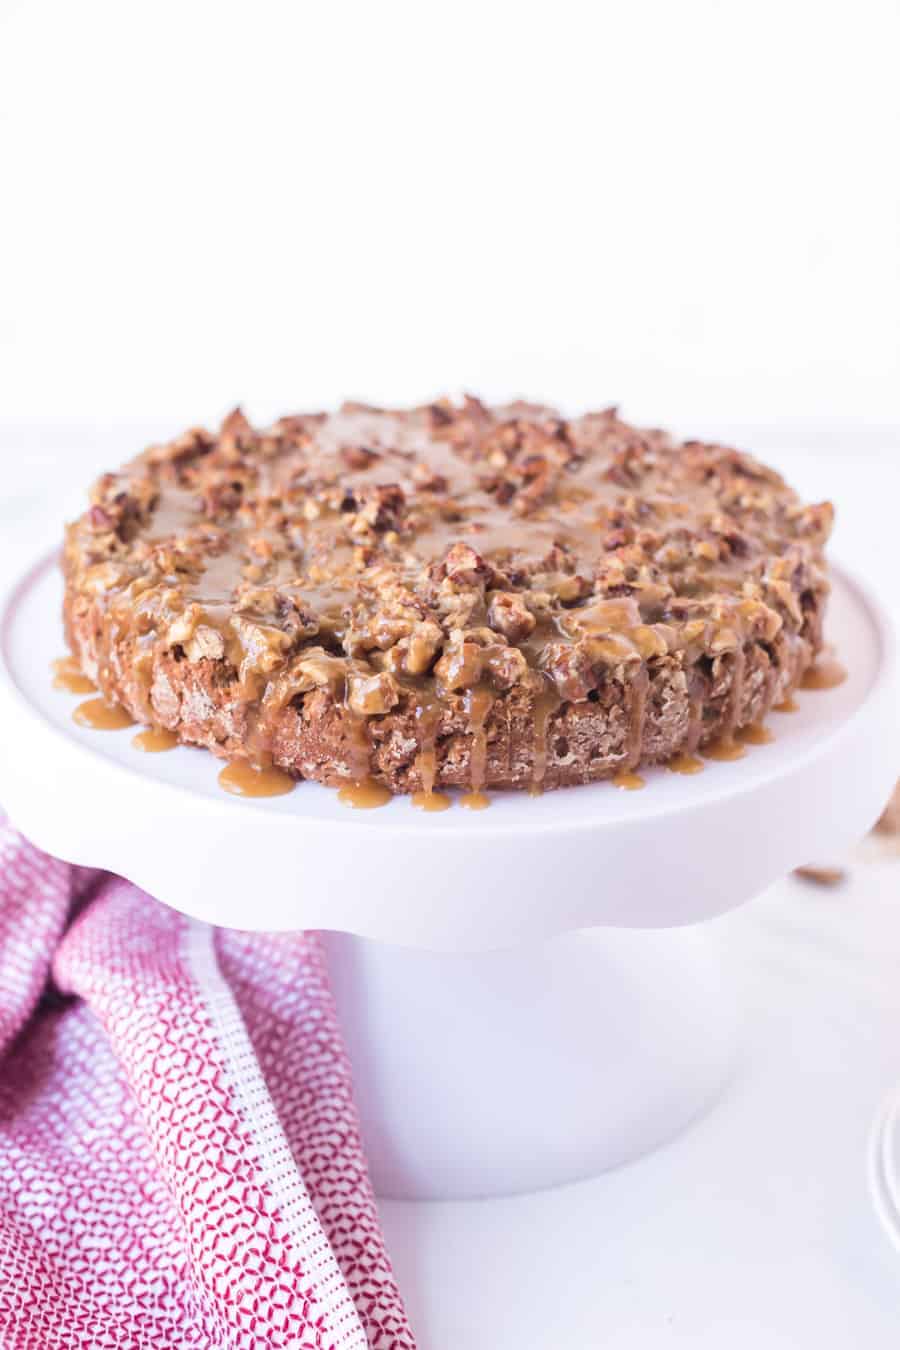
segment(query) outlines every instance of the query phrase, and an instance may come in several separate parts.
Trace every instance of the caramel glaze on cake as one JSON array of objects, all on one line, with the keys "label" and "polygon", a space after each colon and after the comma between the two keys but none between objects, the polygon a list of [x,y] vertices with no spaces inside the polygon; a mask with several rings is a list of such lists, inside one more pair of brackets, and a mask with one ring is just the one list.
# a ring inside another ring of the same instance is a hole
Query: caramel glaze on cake
[{"label": "caramel glaze on cake", "polygon": [[492,409],[470,397],[399,412],[348,403],[336,414],[295,415],[257,432],[236,409],[217,433],[193,429],[98,480],[87,512],[68,529],[64,556],[66,637],[85,674],[135,718],[233,760],[242,758],[332,785],[370,779],[403,794],[450,785],[539,789],[612,777],[728,738],[789,698],[819,649],[828,582],[822,551],[833,521],[830,504],[803,505],[777,474],[736,450],[634,429],[610,409],[565,421],[552,409],[520,402]]}]

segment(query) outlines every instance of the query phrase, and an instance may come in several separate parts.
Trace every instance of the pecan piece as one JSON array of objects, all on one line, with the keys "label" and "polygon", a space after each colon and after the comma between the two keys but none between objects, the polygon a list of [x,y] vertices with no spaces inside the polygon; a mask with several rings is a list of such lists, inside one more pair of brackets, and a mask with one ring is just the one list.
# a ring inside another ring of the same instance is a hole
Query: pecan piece
[{"label": "pecan piece", "polygon": [[88,523],[91,530],[98,533],[111,531],[114,526],[114,522],[113,518],[106,509],[98,505],[94,505],[89,508],[88,515]]},{"label": "pecan piece", "polygon": [[435,493],[447,493],[449,485],[447,477],[433,470],[425,462],[420,462],[413,467],[411,476],[416,487],[423,491]]},{"label": "pecan piece", "polygon": [[457,542],[450,547],[438,567],[438,574],[445,577],[458,585],[473,586],[487,579],[491,572],[489,565],[481,555],[467,543]]},{"label": "pecan piece", "polygon": [[533,631],[536,625],[535,617],[528,608],[520,594],[514,592],[494,591],[490,596],[488,608],[488,621],[491,627],[502,634],[511,642],[516,643],[529,636]]},{"label": "pecan piece", "polygon": [[351,527],[353,533],[365,533],[368,529],[379,533],[400,529],[406,499],[402,488],[397,484],[386,484],[366,491],[362,499],[363,504],[357,514]]},{"label": "pecan piece", "polygon": [[207,625],[202,624],[197,626],[192,636],[184,645],[185,654],[189,662],[193,663],[203,659],[219,660],[225,655],[225,645],[223,635],[217,630]]},{"label": "pecan piece", "polygon": [[562,642],[552,642],[545,647],[539,663],[553,681],[562,701],[583,701],[599,683],[593,664],[583,647]]},{"label": "pecan piece", "polygon": [[441,647],[443,642],[443,632],[437,624],[430,620],[426,620],[415,625],[409,637],[405,664],[408,674],[421,675],[426,673]]},{"label": "pecan piece", "polygon": [[379,452],[369,448],[361,446],[348,445],[341,447],[340,457],[345,466],[352,471],[363,471],[369,468],[381,458]]},{"label": "pecan piece", "polygon": [[466,640],[460,630],[454,630],[445,646],[443,655],[435,666],[434,673],[441,686],[452,693],[473,687],[479,683],[483,671],[485,656],[484,648],[476,642]]},{"label": "pecan piece", "polygon": [[498,646],[488,649],[484,662],[494,684],[498,689],[505,690],[526,678],[529,667],[524,655],[517,647]]},{"label": "pecan piece", "polygon": [[347,702],[351,710],[362,716],[371,716],[383,714],[391,710],[399,702],[399,691],[396,682],[390,674],[384,673],[369,675],[353,672],[349,677],[347,687]]}]

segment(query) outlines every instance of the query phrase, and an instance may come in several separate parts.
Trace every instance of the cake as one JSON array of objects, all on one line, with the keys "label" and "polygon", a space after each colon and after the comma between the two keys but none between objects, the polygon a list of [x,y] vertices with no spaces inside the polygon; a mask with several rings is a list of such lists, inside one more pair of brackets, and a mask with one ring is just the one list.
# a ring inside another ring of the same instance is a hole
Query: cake
[{"label": "cake", "polygon": [[604,779],[729,739],[789,697],[820,649],[828,583],[823,551],[833,519],[830,504],[805,505],[775,472],[740,451],[631,427],[612,408],[567,420],[552,408],[519,402],[493,408],[469,396],[397,412],[348,402],[337,413],[291,415],[258,431],[235,409],[216,434],[194,428],[98,479],[84,514],[67,528],[64,557],[66,637],[83,671],[136,719],[222,756],[334,786],[370,778],[399,794],[452,785],[540,790]]}]

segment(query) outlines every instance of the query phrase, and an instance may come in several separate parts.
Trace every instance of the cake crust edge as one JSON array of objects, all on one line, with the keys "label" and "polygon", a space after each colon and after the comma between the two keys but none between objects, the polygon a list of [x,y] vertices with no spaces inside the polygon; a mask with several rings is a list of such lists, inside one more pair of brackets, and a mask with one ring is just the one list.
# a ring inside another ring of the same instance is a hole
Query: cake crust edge
[{"label": "cake crust edge", "polygon": [[[705,673],[684,666],[681,652],[643,662],[647,687],[639,724],[632,693],[641,676],[632,671],[618,680],[614,670],[593,699],[564,701],[548,712],[540,738],[535,733],[535,693],[521,684],[495,694],[482,728],[475,732],[465,694],[446,696],[441,718],[430,738],[434,751],[434,787],[469,787],[477,738],[484,736],[484,787],[528,789],[534,781],[536,753],[546,756],[540,784],[543,789],[590,783],[629,769],[663,763],[682,752],[702,749],[725,735],[762,721],[772,707],[788,700],[821,650],[826,593],[813,592],[800,634],[781,633],[775,641],[753,640],[744,644],[742,661],[732,651],[707,660]],[[137,722],[152,723],[174,732],[182,743],[205,748],[224,760],[251,759],[248,747],[253,705],[239,694],[237,677],[223,662],[209,659],[188,662],[170,653],[154,653],[151,676],[135,674],[134,635],[119,631],[101,603],[86,603],[84,596],[66,586],[64,618],[67,641],[82,668],[106,697],[121,704]],[[272,763],[292,775],[332,786],[369,777],[400,795],[424,789],[420,760],[426,741],[411,698],[384,715],[359,719],[325,688],[315,688],[276,713],[269,726]]]}]

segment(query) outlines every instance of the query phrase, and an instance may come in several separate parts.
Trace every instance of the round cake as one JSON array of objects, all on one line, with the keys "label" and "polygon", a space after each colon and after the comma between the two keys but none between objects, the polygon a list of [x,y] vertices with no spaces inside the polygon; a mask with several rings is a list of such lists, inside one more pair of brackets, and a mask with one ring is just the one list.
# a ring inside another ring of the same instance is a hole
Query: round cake
[{"label": "round cake", "polygon": [[633,428],[610,409],[567,420],[550,408],[521,402],[493,408],[472,397],[399,411],[346,403],[338,413],[289,416],[259,431],[236,409],[215,434],[194,428],[98,480],[85,513],[68,528],[64,554],[66,634],[83,671],[136,719],[221,755],[333,785],[372,778],[398,794],[454,785],[538,790],[610,777],[730,738],[788,697],[820,648],[828,584],[823,549],[833,520],[830,504],[804,505],[776,473],[736,450]]}]

